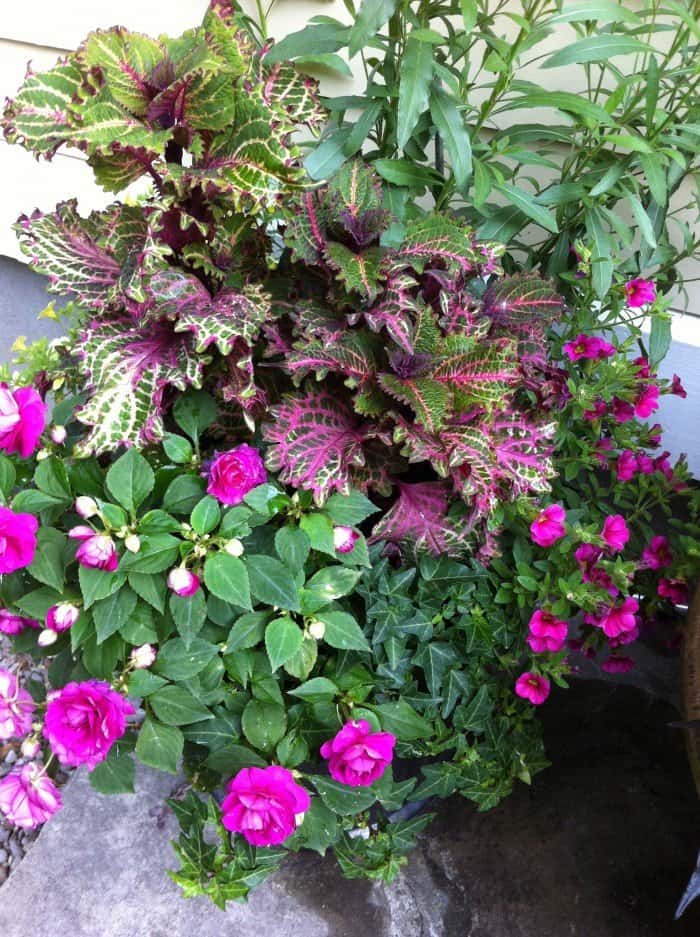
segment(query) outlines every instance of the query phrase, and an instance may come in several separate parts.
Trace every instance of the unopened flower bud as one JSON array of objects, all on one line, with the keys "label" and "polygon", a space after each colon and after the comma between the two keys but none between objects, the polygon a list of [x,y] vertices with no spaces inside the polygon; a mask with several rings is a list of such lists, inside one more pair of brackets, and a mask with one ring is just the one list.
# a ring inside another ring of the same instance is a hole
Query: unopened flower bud
[{"label": "unopened flower bud", "polygon": [[99,510],[98,506],[95,500],[88,496],[79,496],[76,500],[74,505],[76,513],[85,519],[87,519],[98,514]]},{"label": "unopened flower bud", "polygon": [[240,539],[234,538],[227,542],[224,547],[224,551],[228,554],[235,557],[240,557],[244,552],[244,546]]},{"label": "unopened flower bud", "polygon": [[44,449],[40,449],[36,454],[36,461],[39,462],[43,461],[50,456],[49,450]]},{"label": "unopened flower bud", "polygon": [[50,628],[48,628],[41,631],[38,637],[37,642],[40,647],[47,647],[55,643],[58,637],[58,633]]},{"label": "unopened flower bud", "polygon": [[333,534],[334,547],[336,552],[345,554],[351,552],[354,548],[356,542],[359,538],[360,534],[351,527],[343,525],[334,526]]},{"label": "unopened flower bud", "polygon": [[324,638],[326,627],[324,623],[317,619],[313,619],[310,623],[308,629],[310,635],[316,640],[321,640]]},{"label": "unopened flower bud", "polygon": [[22,757],[29,759],[34,759],[41,749],[39,741],[35,738],[31,737],[27,737],[23,741],[20,749]]},{"label": "unopened flower bud", "polygon": [[133,553],[138,553],[141,545],[140,538],[134,534],[130,534],[125,538],[124,542],[125,548],[129,551]]},{"label": "unopened flower bud", "polygon": [[151,666],[156,659],[157,654],[155,648],[149,644],[145,644],[133,649],[130,656],[130,659],[135,669],[145,669]]},{"label": "unopened flower bud", "polygon": [[184,567],[176,567],[170,571],[167,581],[168,587],[177,595],[183,597],[191,596],[197,592],[200,586],[200,580],[194,573]]},{"label": "unopened flower bud", "polygon": [[51,428],[50,435],[52,441],[57,445],[64,445],[67,436],[67,432],[64,426],[60,425],[56,425]]},{"label": "unopened flower bud", "polygon": [[53,606],[48,609],[46,617],[46,628],[54,632],[59,633],[70,629],[76,622],[80,614],[79,608],[73,604],[68,602],[64,602]]}]

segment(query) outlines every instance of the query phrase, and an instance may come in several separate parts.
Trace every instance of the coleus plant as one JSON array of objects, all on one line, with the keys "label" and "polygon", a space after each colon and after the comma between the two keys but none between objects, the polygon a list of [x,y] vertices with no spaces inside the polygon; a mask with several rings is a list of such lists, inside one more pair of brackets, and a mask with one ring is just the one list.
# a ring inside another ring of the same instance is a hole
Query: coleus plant
[{"label": "coleus plant", "polygon": [[74,202],[63,203],[53,214],[24,216],[17,225],[20,242],[34,269],[48,275],[52,290],[68,297],[78,309],[78,325],[57,374],[76,395],[76,416],[89,430],[74,442],[77,455],[103,454],[123,443],[144,445],[162,438],[165,414],[178,392],[207,385],[222,403],[221,431],[261,428],[269,465],[284,481],[312,492],[317,503],[352,488],[390,498],[377,535],[400,544],[408,541],[455,553],[464,552],[467,534],[485,521],[499,501],[548,490],[551,423],[535,389],[548,381],[545,328],[562,310],[562,302],[546,280],[507,278],[487,287],[501,247],[476,242],[469,228],[440,214],[416,218],[397,238],[376,176],[360,162],[348,164],[330,185],[311,190],[291,138],[301,124],[314,131],[322,117],[313,82],[281,63],[268,66],[229,4],[213,3],[201,27],[175,39],[154,40],[117,29],[96,32],[49,73],[31,74],[4,114],[6,137],[49,159],[59,147],[73,146],[86,153],[98,183],[114,192],[143,177],[151,186],[135,203],[118,203],[82,219]]}]

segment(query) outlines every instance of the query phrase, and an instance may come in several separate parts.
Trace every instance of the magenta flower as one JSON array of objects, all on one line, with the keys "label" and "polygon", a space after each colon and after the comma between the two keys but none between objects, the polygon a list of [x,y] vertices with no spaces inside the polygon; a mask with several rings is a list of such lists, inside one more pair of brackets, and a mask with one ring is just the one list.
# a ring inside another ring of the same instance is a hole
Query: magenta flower
[{"label": "magenta flower", "polygon": [[53,606],[48,609],[46,617],[46,628],[55,632],[60,633],[70,629],[76,622],[80,614],[79,608],[71,603],[67,602],[63,602]]},{"label": "magenta flower", "polygon": [[638,308],[650,303],[653,303],[656,297],[656,289],[653,281],[640,278],[636,278],[628,281],[624,287],[627,303],[630,308]]},{"label": "magenta flower", "polygon": [[653,460],[654,470],[662,473],[668,480],[672,480],[674,475],[674,470],[669,461],[670,452],[665,451]]},{"label": "magenta flower", "polygon": [[563,345],[563,351],[571,361],[576,361],[582,359],[587,359],[591,360],[607,358],[615,353],[615,347],[598,337],[580,334],[572,341],[568,342]]},{"label": "magenta flower", "polygon": [[583,416],[586,420],[593,421],[600,419],[607,413],[607,407],[605,403],[601,398],[594,403],[592,410],[586,410],[583,412]]},{"label": "magenta flower", "polygon": [[620,655],[611,655],[601,665],[604,671],[611,674],[626,673],[634,669],[634,660],[628,656]]},{"label": "magenta flower", "polygon": [[267,477],[263,462],[258,450],[243,443],[234,449],[218,456],[213,462],[209,470],[208,492],[222,503],[228,505],[236,505],[241,503],[248,492],[266,481]]},{"label": "magenta flower", "polygon": [[639,608],[639,604],[635,598],[627,597],[621,605],[608,608],[600,619],[600,626],[605,634],[609,637],[615,638],[624,632],[628,632],[634,630],[637,626],[636,614]]},{"label": "magenta flower", "polygon": [[115,571],[118,566],[118,555],[113,540],[107,534],[98,534],[91,528],[85,525],[80,525],[69,530],[69,537],[82,541],[76,552],[76,560],[82,565],[89,568],[97,568],[109,571]]},{"label": "magenta flower", "polygon": [[396,737],[388,732],[372,732],[370,725],[365,719],[346,723],[333,739],[326,741],[320,748],[321,756],[329,761],[329,773],[334,780],[352,787],[368,786],[382,776],[392,760]]},{"label": "magenta flower", "polygon": [[334,547],[336,552],[344,554],[352,552],[356,542],[359,538],[359,533],[349,526],[340,525],[334,527],[333,532]]},{"label": "magenta flower", "polygon": [[638,470],[641,474],[648,475],[654,473],[654,461],[645,453],[639,451],[636,456]]},{"label": "magenta flower", "polygon": [[617,459],[616,468],[617,479],[621,482],[625,482],[630,480],[637,474],[638,466],[637,455],[631,450],[624,450]]},{"label": "magenta flower", "polygon": [[46,406],[35,388],[26,387],[11,391],[4,385],[0,385],[0,448],[10,454],[18,454],[23,458],[28,458],[35,450],[46,424]]},{"label": "magenta flower", "polygon": [[5,507],[0,507],[0,574],[9,573],[28,566],[33,562],[37,543],[36,535],[39,524],[37,518],[30,514],[22,513],[16,513]]},{"label": "magenta flower", "polygon": [[200,579],[192,572],[183,567],[176,567],[171,570],[167,579],[167,586],[177,595],[183,597],[194,595],[200,589]]},{"label": "magenta flower", "polygon": [[549,612],[541,609],[534,612],[529,622],[529,633],[527,641],[534,653],[559,652],[564,646],[568,632],[568,623],[557,618]]},{"label": "magenta flower", "polygon": [[16,635],[22,633],[25,629],[29,627],[37,629],[41,628],[40,623],[32,619],[20,616],[6,609],[0,609],[0,632],[9,635]]},{"label": "magenta flower", "polygon": [[640,633],[639,620],[637,619],[634,627],[630,630],[621,632],[620,634],[614,637],[608,637],[608,644],[611,649],[613,649],[627,645],[632,643],[638,639]]},{"label": "magenta flower", "polygon": [[613,515],[606,517],[601,533],[601,536],[607,548],[613,552],[621,552],[631,536],[623,515]]},{"label": "magenta flower", "polygon": [[515,686],[515,691],[518,696],[527,700],[534,705],[540,705],[545,702],[550,693],[550,683],[548,679],[532,672],[524,672],[517,680]]},{"label": "magenta flower", "polygon": [[627,422],[634,418],[635,414],[635,407],[630,403],[617,397],[612,398],[610,410],[615,420],[619,423]]},{"label": "magenta flower", "polygon": [[31,731],[33,715],[35,707],[34,701],[28,692],[20,687],[16,676],[7,670],[0,669],[0,741],[15,737],[22,737]]},{"label": "magenta flower", "polygon": [[687,393],[681,381],[681,379],[678,375],[674,373],[672,379],[670,390],[671,394],[678,396],[684,399],[687,398]]},{"label": "magenta flower", "polygon": [[61,795],[53,782],[36,763],[30,763],[12,772],[0,780],[0,811],[10,823],[18,827],[28,829],[44,823],[62,807]]},{"label": "magenta flower", "polygon": [[601,549],[589,544],[584,544],[576,549],[574,556],[580,568],[583,582],[591,582],[606,590],[612,597],[620,593],[613,583],[611,576],[603,569],[596,565],[604,553]]},{"label": "magenta flower", "polygon": [[650,541],[648,546],[643,550],[642,559],[645,568],[656,570],[669,566],[672,562],[673,556],[668,539],[664,536],[655,536]]},{"label": "magenta flower", "polygon": [[539,513],[530,526],[531,539],[537,545],[547,548],[566,535],[565,521],[566,513],[563,507],[553,503]]},{"label": "magenta flower", "polygon": [[604,437],[597,441],[595,448],[595,452],[594,457],[600,466],[607,469],[609,460],[608,453],[612,451],[613,446],[612,439]]},{"label": "magenta flower", "polygon": [[264,768],[253,767],[242,769],[227,785],[227,794],[222,804],[222,823],[226,829],[244,836],[247,841],[256,846],[278,845],[288,838],[303,820],[303,814],[310,808],[310,796],[304,787],[296,783],[292,774],[288,769],[275,765]]},{"label": "magenta flower", "polygon": [[658,584],[657,591],[659,596],[667,599],[672,603],[676,605],[683,605],[687,604],[689,596],[689,592],[687,584],[683,581],[678,579],[661,578]]},{"label": "magenta flower", "polygon": [[61,764],[73,766],[84,764],[91,770],[106,758],[114,742],[124,735],[126,728],[126,717],[136,711],[129,701],[111,688],[108,683],[90,680],[82,683],[71,682],[61,689],[49,695],[45,718],[44,733]]},{"label": "magenta flower", "polygon": [[636,374],[637,378],[645,379],[649,379],[652,375],[650,364],[648,358],[644,356],[640,356],[632,360],[633,364],[637,366],[637,372]]},{"label": "magenta flower", "polygon": [[636,401],[634,407],[634,414],[641,419],[646,419],[659,408],[659,387],[654,384],[648,384],[643,388]]}]

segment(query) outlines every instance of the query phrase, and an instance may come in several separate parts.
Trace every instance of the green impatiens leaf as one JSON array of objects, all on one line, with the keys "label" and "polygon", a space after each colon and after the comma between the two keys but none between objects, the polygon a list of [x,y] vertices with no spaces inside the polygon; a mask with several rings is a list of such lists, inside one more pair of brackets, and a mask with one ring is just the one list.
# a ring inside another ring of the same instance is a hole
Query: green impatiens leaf
[{"label": "green impatiens leaf", "polygon": [[204,569],[204,580],[207,587],[215,596],[227,602],[245,609],[252,609],[251,600],[251,588],[249,578],[249,567],[238,557],[231,556],[225,553],[219,553],[207,560]]},{"label": "green impatiens leaf", "polygon": [[143,764],[173,774],[177,772],[184,745],[184,738],[181,731],[174,726],[168,726],[149,716],[145,720],[140,729],[136,745],[136,755]]},{"label": "green impatiens leaf", "polygon": [[213,718],[212,713],[188,690],[184,687],[172,684],[159,689],[149,697],[149,703],[159,720],[169,726],[185,725]]},{"label": "green impatiens leaf", "polygon": [[285,734],[287,723],[285,707],[277,703],[262,701],[253,699],[247,704],[242,714],[242,728],[247,739],[254,747],[263,751],[270,751]]},{"label": "green impatiens leaf", "polygon": [[128,511],[133,512],[140,506],[153,489],[155,481],[154,473],[147,460],[134,449],[128,449],[108,470],[106,478],[106,485],[111,495]]}]

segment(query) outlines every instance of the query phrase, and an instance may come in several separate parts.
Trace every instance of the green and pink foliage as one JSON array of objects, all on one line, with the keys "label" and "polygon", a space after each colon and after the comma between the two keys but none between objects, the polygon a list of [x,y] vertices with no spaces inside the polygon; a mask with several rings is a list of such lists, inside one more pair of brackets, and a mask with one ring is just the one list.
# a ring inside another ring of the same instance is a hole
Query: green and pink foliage
[{"label": "green and pink foliage", "polygon": [[[151,189],[134,204],[116,203],[83,219],[72,201],[19,220],[17,231],[30,263],[83,312],[62,371],[77,400],[75,415],[87,430],[76,443],[77,455],[104,454],[123,444],[149,445],[163,438],[172,401],[187,388],[209,388],[221,401],[218,431],[225,437],[227,424],[263,434],[269,467],[285,482],[311,491],[319,506],[333,493],[357,489],[390,499],[381,529],[385,539],[463,553],[469,530],[482,529],[497,502],[545,492],[552,472],[546,415],[530,390],[552,378],[544,337],[562,302],[546,280],[498,276],[498,246],[479,243],[463,222],[438,214],[418,216],[387,238],[392,222],[378,175],[360,161],[347,163],[329,184],[310,188],[292,138],[301,124],[314,131],[322,117],[313,82],[258,49],[228,4],[213,3],[202,26],[176,39],[152,39],[118,28],[92,33],[74,54],[43,75],[31,75],[4,113],[5,136],[48,159],[62,146],[85,152],[98,182],[113,192],[144,176]],[[405,515],[429,491],[438,493],[443,510],[428,511],[423,528]]]}]

